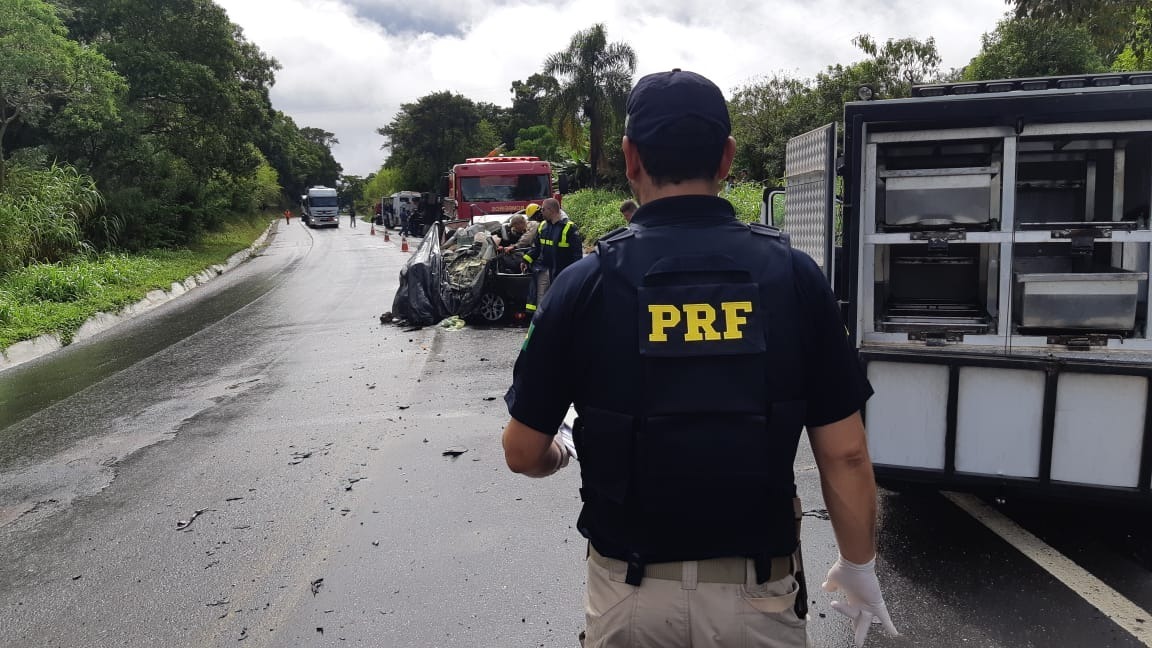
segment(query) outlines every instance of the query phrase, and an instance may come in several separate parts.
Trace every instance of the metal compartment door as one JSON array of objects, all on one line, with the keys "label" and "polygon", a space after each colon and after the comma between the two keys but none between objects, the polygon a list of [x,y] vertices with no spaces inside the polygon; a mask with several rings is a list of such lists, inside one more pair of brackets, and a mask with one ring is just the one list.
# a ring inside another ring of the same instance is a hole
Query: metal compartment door
[{"label": "metal compartment door", "polygon": [[789,140],[786,149],[785,172],[785,215],[783,230],[790,234],[792,247],[810,255],[823,270],[830,282],[834,274],[834,204],[836,169],[836,123],[831,123]]}]

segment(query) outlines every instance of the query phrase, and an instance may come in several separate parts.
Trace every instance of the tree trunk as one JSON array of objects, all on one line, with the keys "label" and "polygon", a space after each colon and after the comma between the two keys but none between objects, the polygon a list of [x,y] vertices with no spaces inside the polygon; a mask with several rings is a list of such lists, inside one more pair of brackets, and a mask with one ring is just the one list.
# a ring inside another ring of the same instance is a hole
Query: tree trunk
[{"label": "tree trunk", "polygon": [[604,137],[602,120],[599,111],[594,109],[587,111],[590,123],[589,162],[591,173],[591,183],[593,188],[598,187],[598,173],[599,163],[602,157],[603,141]]}]

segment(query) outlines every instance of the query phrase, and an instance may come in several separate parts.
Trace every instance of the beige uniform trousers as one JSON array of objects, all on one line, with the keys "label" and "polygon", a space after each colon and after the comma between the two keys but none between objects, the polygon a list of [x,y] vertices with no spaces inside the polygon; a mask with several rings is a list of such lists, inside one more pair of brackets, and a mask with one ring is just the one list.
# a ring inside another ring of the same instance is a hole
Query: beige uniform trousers
[{"label": "beige uniform trousers", "polygon": [[680,581],[646,577],[638,588],[625,583],[626,563],[609,559],[587,560],[586,625],[584,648],[807,648],[806,621],[795,614],[794,603],[799,587],[792,575],[757,585],[753,560],[746,561],[746,579],[744,584],[699,582],[696,578],[696,562],[684,562]]}]

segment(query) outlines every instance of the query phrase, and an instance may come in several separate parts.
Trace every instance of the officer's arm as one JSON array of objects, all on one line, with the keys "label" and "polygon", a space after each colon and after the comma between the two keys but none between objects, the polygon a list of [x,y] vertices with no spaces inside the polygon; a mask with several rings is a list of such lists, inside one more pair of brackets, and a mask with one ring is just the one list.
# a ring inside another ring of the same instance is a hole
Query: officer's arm
[{"label": "officer's arm", "polygon": [[534,261],[539,260],[542,248],[541,241],[543,222],[537,226],[535,236],[534,236],[528,249],[524,254],[524,261],[530,265]]},{"label": "officer's arm", "polygon": [[507,465],[512,471],[531,477],[546,477],[555,473],[560,468],[564,458],[562,451],[554,442],[554,436],[543,433],[513,418],[509,422],[503,434],[503,446]]},{"label": "officer's arm", "polygon": [[823,495],[831,520],[841,555],[847,560],[862,565],[876,556],[875,542],[877,509],[877,494],[872,465],[868,451],[865,430],[860,414],[856,412],[841,421],[809,428],[809,437],[819,471]]}]

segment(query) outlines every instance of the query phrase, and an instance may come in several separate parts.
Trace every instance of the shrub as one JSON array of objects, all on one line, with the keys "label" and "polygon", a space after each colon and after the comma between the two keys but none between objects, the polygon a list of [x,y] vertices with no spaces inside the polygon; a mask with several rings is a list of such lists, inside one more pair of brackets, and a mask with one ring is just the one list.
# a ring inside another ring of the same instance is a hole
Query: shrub
[{"label": "shrub", "polygon": [[14,301],[10,293],[0,290],[0,323],[5,323],[11,320],[12,318],[14,307]]},{"label": "shrub", "polygon": [[601,189],[582,189],[565,196],[563,202],[563,209],[580,229],[585,245],[589,246],[606,233],[626,224],[619,210],[619,205],[629,197],[624,194]]},{"label": "shrub", "polygon": [[25,301],[57,302],[62,303],[78,301],[94,294],[100,290],[101,284],[89,266],[85,265],[56,265],[38,264],[20,270],[11,277],[11,284]]},{"label": "shrub", "polygon": [[761,207],[763,196],[763,187],[759,183],[751,182],[735,183],[731,188],[724,191],[720,195],[732,203],[736,211],[737,217],[744,222],[759,222]]},{"label": "shrub", "polygon": [[[619,211],[620,204],[631,197],[625,193],[601,189],[583,189],[564,196],[563,207],[573,221],[579,226],[586,245],[591,245],[601,236],[615,228],[624,226],[625,222]],[[744,222],[758,222],[763,194],[763,187],[759,183],[751,182],[738,183],[719,195],[732,203],[738,218]]]},{"label": "shrub", "polygon": [[0,274],[34,262],[56,262],[74,254],[90,249],[84,238],[84,228],[95,226],[102,218],[102,200],[91,178],[81,174],[71,167],[54,165],[45,170],[34,170],[19,166],[12,167],[4,193],[0,193]]}]

